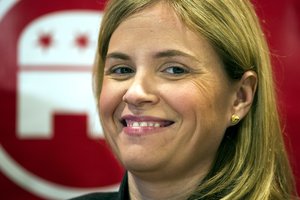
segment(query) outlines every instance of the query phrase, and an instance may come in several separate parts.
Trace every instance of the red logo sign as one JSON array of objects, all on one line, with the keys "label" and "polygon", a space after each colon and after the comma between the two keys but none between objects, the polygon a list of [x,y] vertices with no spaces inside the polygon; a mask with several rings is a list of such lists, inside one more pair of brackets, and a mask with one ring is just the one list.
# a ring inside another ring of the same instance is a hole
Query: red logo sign
[{"label": "red logo sign", "polygon": [[2,190],[0,196],[5,199],[64,199],[93,191],[115,190],[123,174],[123,170],[116,161],[107,146],[102,136],[95,102],[92,91],[91,71],[97,46],[97,36],[101,19],[104,1],[52,1],[36,1],[32,0],[22,1],[0,1],[0,29],[1,33],[0,42],[0,109],[1,113],[0,134],[0,183]]}]

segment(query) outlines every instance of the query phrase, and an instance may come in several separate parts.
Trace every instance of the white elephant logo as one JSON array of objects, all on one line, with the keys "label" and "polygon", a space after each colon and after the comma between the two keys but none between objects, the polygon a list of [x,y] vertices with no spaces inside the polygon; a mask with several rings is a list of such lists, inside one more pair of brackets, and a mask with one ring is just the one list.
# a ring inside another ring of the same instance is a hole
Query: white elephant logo
[{"label": "white elephant logo", "polygon": [[101,137],[101,129],[98,118],[96,106],[92,91],[91,72],[97,45],[97,36],[99,29],[100,16],[99,12],[83,11],[65,11],[65,12],[49,14],[39,18],[31,23],[23,32],[18,43],[18,65],[19,67],[18,80],[17,130],[19,139],[26,138],[51,138],[53,133],[52,128],[52,118],[55,113],[86,113],[88,116],[88,125],[91,138],[97,137]]}]

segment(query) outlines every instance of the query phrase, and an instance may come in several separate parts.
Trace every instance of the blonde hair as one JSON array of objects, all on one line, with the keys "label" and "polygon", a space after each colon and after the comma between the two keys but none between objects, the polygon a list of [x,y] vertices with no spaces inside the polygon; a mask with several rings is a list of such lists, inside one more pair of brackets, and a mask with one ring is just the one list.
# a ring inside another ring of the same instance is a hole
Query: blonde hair
[{"label": "blonde hair", "polygon": [[258,77],[258,85],[253,104],[248,114],[239,124],[227,130],[217,153],[213,167],[199,186],[189,199],[209,199],[236,200],[240,199],[279,200],[297,198],[293,178],[284,144],[277,107],[271,68],[269,50],[252,4],[247,0],[121,0],[113,0],[108,3],[106,12],[103,18],[99,38],[97,61],[94,74],[94,84],[96,96],[100,96],[104,63],[111,35],[121,22],[133,14],[159,1],[164,1],[171,6],[182,20],[190,29],[203,36],[210,42],[222,60],[228,76],[232,81],[239,80],[245,71],[252,70],[256,72]]}]

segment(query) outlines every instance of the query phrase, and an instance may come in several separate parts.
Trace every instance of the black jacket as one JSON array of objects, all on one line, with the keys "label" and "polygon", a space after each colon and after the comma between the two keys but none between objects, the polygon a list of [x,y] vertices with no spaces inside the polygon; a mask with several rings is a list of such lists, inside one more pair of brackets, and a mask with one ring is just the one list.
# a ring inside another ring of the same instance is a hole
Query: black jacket
[{"label": "black jacket", "polygon": [[127,200],[131,199],[129,197],[128,182],[127,173],[126,173],[121,184],[118,192],[114,192],[98,193],[93,193],[85,195],[70,199],[71,200]]}]

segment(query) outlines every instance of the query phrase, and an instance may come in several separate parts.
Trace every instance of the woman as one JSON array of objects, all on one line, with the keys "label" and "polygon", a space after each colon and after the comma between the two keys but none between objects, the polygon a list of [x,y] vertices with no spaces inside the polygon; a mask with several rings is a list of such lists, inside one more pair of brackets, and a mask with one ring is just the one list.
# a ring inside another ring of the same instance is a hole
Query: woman
[{"label": "woman", "polygon": [[119,193],[92,194],[80,198],[83,199],[176,199],[269,200],[296,199],[292,176],[283,141],[275,99],[268,48],[251,3],[245,0],[209,0],[205,1],[195,0],[112,0],[108,4],[100,32],[97,65],[95,69],[95,88],[101,121],[106,138],[116,156],[127,170]]}]

